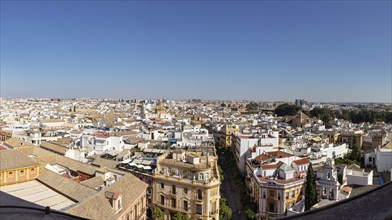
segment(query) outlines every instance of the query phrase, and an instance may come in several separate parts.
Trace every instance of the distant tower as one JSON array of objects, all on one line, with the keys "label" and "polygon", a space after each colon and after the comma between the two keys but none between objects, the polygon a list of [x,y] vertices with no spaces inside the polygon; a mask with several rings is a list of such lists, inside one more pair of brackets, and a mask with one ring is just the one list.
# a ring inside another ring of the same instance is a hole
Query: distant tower
[{"label": "distant tower", "polygon": [[162,100],[159,100],[157,105],[155,109],[155,113],[160,115],[161,114],[165,113],[165,109],[162,104]]},{"label": "distant tower", "polygon": [[307,105],[307,101],[303,99],[296,99],[295,101],[295,105],[302,107],[303,106]]}]

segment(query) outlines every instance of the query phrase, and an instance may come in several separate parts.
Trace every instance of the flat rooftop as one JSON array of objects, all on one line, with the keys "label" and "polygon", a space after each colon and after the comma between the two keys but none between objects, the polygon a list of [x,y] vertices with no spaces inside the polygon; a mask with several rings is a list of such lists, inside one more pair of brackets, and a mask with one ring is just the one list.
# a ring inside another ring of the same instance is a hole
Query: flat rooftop
[{"label": "flat rooftop", "polygon": [[57,210],[65,210],[72,205],[76,203],[75,202],[62,195],[51,189],[39,182],[35,180],[31,181],[10,185],[2,186],[1,185],[0,190],[13,196],[45,207],[48,206],[52,209]]}]

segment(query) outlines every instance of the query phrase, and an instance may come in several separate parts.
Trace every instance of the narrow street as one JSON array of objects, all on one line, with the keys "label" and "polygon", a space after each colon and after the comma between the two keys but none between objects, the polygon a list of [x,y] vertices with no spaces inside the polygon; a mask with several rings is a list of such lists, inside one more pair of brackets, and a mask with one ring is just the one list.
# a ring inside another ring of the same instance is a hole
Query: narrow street
[{"label": "narrow street", "polygon": [[227,199],[228,205],[232,210],[233,214],[231,218],[233,220],[245,220],[247,219],[241,205],[240,196],[239,192],[236,189],[233,178],[230,172],[230,168],[227,166],[228,164],[221,160],[224,160],[224,155],[221,153],[219,153],[219,158],[221,167],[223,171],[224,179],[222,184],[221,187],[222,188],[224,197]]}]

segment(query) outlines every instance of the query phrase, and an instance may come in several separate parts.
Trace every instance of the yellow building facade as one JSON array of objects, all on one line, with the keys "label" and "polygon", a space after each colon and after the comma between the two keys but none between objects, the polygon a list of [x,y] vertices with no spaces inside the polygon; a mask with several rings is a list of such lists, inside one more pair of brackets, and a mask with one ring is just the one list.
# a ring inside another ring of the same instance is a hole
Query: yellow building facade
[{"label": "yellow building facade", "polygon": [[221,146],[224,147],[232,147],[233,139],[233,133],[239,131],[240,129],[238,125],[230,124],[226,124],[221,128],[220,135],[220,141],[219,141]]},{"label": "yellow building facade", "polygon": [[153,200],[154,206],[159,208],[164,211],[165,215],[164,219],[170,220],[176,213],[181,212],[187,215],[192,219],[199,219],[206,220],[219,219],[220,181],[217,166],[216,156],[209,152],[187,152],[180,150],[175,150],[177,151],[163,156],[158,162],[156,172],[154,175],[153,192]]},{"label": "yellow building facade", "polygon": [[33,180],[38,177],[40,171],[39,168],[39,164],[33,161],[33,160],[22,153],[16,150],[2,150],[0,153],[0,186],[13,184]]}]

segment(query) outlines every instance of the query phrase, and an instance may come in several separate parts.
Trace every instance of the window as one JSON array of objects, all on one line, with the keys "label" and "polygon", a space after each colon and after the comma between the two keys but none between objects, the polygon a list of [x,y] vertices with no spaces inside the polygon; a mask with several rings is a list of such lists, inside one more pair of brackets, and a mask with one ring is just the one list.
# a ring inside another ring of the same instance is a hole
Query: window
[{"label": "window", "polygon": [[13,178],[13,172],[9,172],[8,174],[8,178]]},{"label": "window", "polygon": [[186,211],[188,211],[188,201],[185,201],[184,199],[183,204],[183,209]]},{"label": "window", "polygon": [[268,211],[271,212],[275,212],[275,206],[274,201],[270,201],[269,203],[269,207]]},{"label": "window", "polygon": [[372,157],[369,157],[369,162],[373,161],[372,160]]},{"label": "window", "polygon": [[198,190],[197,196],[198,194],[197,198],[199,199],[202,199],[203,198],[202,191],[203,190]]},{"label": "window", "polygon": [[331,175],[328,171],[327,176],[328,180],[329,180]]},{"label": "window", "polygon": [[199,176],[199,180],[203,180],[203,173],[200,173]]},{"label": "window", "polygon": [[161,183],[161,189],[164,189],[164,183]]},{"label": "window", "polygon": [[117,208],[119,211],[122,207],[121,206],[121,200],[120,198],[117,202],[118,207]]},{"label": "window", "polygon": [[188,179],[193,179],[194,178],[193,173],[194,172],[188,172]]},{"label": "window", "polygon": [[278,200],[282,199],[281,198],[280,193],[278,193]]},{"label": "window", "polygon": [[202,204],[196,204],[196,214],[197,214],[201,215],[202,213]]},{"label": "window", "polygon": [[184,194],[187,194],[188,193],[188,189],[186,188],[183,189]]},{"label": "window", "polygon": [[161,201],[161,205],[164,205],[164,201],[165,199],[163,195],[161,195],[160,198]]},{"label": "window", "polygon": [[212,212],[213,214],[217,213],[216,202],[215,200],[212,204]]},{"label": "window", "polygon": [[295,195],[295,191],[293,190],[292,190],[292,197],[293,199]]},{"label": "window", "polygon": [[20,175],[23,176],[24,176],[24,170],[20,170]]},{"label": "window", "polygon": [[289,192],[286,192],[286,199],[289,199]]},{"label": "window", "polygon": [[137,210],[138,212],[136,204],[134,207],[135,211],[135,216],[134,214],[136,220],[137,218],[138,220],[138,215]]},{"label": "window", "polygon": [[172,185],[172,194],[176,194],[176,186],[174,185]]},{"label": "window", "polygon": [[171,200],[171,206],[172,208],[176,208],[176,200],[177,199],[173,198]]},{"label": "window", "polygon": [[266,193],[267,192],[263,191],[263,199],[267,198],[266,197]]}]

